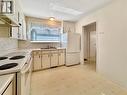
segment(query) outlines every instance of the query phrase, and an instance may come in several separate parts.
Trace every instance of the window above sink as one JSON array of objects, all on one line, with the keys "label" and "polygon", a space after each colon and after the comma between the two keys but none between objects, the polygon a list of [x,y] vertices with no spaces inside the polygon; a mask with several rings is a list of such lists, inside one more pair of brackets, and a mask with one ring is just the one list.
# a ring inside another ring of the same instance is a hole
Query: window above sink
[{"label": "window above sink", "polygon": [[49,42],[54,43],[59,43],[61,38],[61,28],[59,27],[53,27],[46,25],[32,24],[30,30],[31,42],[34,43],[51,43]]}]

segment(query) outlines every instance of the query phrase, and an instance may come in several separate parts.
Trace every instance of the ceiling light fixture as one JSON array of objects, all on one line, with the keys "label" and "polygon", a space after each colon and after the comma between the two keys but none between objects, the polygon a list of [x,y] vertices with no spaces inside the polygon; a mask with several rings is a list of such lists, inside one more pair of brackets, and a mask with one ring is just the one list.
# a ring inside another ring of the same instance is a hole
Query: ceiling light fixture
[{"label": "ceiling light fixture", "polygon": [[54,17],[50,17],[49,19],[50,21],[54,21],[56,19]]}]

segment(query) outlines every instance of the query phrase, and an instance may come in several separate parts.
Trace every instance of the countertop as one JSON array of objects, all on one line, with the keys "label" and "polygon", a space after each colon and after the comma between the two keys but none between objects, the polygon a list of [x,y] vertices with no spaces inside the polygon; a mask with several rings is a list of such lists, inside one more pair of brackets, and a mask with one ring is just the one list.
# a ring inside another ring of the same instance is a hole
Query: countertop
[{"label": "countertop", "polygon": [[47,49],[43,48],[44,49],[39,48],[27,49],[20,49],[17,51],[25,51],[29,52],[39,50],[47,51],[50,50],[48,51],[57,50],[62,50],[67,48],[62,48],[60,47],[55,49],[51,48]]},{"label": "countertop", "polygon": [[9,75],[4,75],[0,76],[0,95],[2,95],[2,94],[9,84],[13,79],[14,78],[14,74],[7,74]]}]

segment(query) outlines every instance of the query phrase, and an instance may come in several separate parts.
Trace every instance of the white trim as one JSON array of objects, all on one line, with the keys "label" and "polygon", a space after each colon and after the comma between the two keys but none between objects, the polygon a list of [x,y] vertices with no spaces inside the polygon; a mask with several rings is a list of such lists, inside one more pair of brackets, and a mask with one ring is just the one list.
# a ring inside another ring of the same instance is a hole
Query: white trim
[{"label": "white trim", "polygon": [[60,43],[60,41],[29,41],[32,43]]}]

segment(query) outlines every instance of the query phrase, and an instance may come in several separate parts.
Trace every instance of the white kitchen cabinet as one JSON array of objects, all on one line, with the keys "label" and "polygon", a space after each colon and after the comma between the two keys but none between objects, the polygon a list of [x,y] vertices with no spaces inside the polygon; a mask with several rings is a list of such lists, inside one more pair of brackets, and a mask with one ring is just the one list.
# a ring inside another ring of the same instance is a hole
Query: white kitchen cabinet
[{"label": "white kitchen cabinet", "polygon": [[20,11],[19,14],[19,24],[20,24],[18,32],[19,32],[18,39],[21,40],[26,40],[26,28],[25,17],[22,11]]},{"label": "white kitchen cabinet", "polygon": [[13,83],[11,83],[3,94],[4,95],[13,95]]},{"label": "white kitchen cabinet", "polygon": [[27,40],[27,36],[26,27],[26,22],[24,14],[23,17],[23,40]]},{"label": "white kitchen cabinet", "polygon": [[18,39],[18,27],[12,27],[11,30],[12,28],[11,33],[11,38],[14,38]]},{"label": "white kitchen cabinet", "polygon": [[34,71],[39,70],[42,68],[41,60],[42,61],[41,55],[41,51],[34,51],[33,54],[33,61],[34,65],[33,63],[34,66],[33,67]]},{"label": "white kitchen cabinet", "polygon": [[65,65],[65,49],[61,49],[63,50],[37,50],[33,51],[33,65],[34,63],[33,67],[34,71],[38,70],[45,69],[53,67]]},{"label": "white kitchen cabinet", "polygon": [[15,82],[16,84],[15,78],[15,76],[13,79],[6,89],[2,95],[16,95],[16,85]]},{"label": "white kitchen cabinet", "polygon": [[[12,4],[13,5],[12,9],[13,9],[12,13],[8,14],[6,12],[6,6],[8,10],[11,10],[9,6],[8,8],[6,3],[8,0],[3,0],[3,1],[7,1],[2,3],[4,3],[2,7],[0,5],[0,9],[2,9],[2,12],[5,12],[5,14],[0,15],[0,21],[4,22],[5,23],[10,25],[11,34],[10,32],[9,34],[10,31],[8,31],[9,37],[14,38],[21,40],[27,40],[26,29],[26,25],[25,16],[20,5],[19,1],[17,0],[10,0],[8,1],[12,1],[11,5]],[[2,8],[3,7],[5,8]]]},{"label": "white kitchen cabinet", "polygon": [[50,53],[44,53],[46,54],[42,54],[42,67],[43,69],[50,68]]},{"label": "white kitchen cabinet", "polygon": [[59,66],[65,65],[65,51],[64,50],[60,50],[59,53],[59,57],[58,55],[59,59]]},{"label": "white kitchen cabinet", "polygon": [[0,5],[1,13],[4,13],[0,15],[1,21],[2,21],[7,24],[11,26],[18,26],[18,11],[16,10],[20,7],[17,5],[17,1],[19,0],[1,0],[4,2],[0,2],[1,4]]},{"label": "white kitchen cabinet", "polygon": [[18,1],[17,0],[18,10],[18,20],[19,24],[18,37],[19,40],[26,40],[26,25],[25,16],[21,7]]},{"label": "white kitchen cabinet", "polygon": [[14,5],[13,3],[14,7],[13,5],[14,12],[14,16],[13,16],[15,19],[17,23],[19,20],[19,5],[18,0],[13,0]]},{"label": "white kitchen cabinet", "polygon": [[55,67],[58,66],[58,53],[51,53],[51,67]]}]

